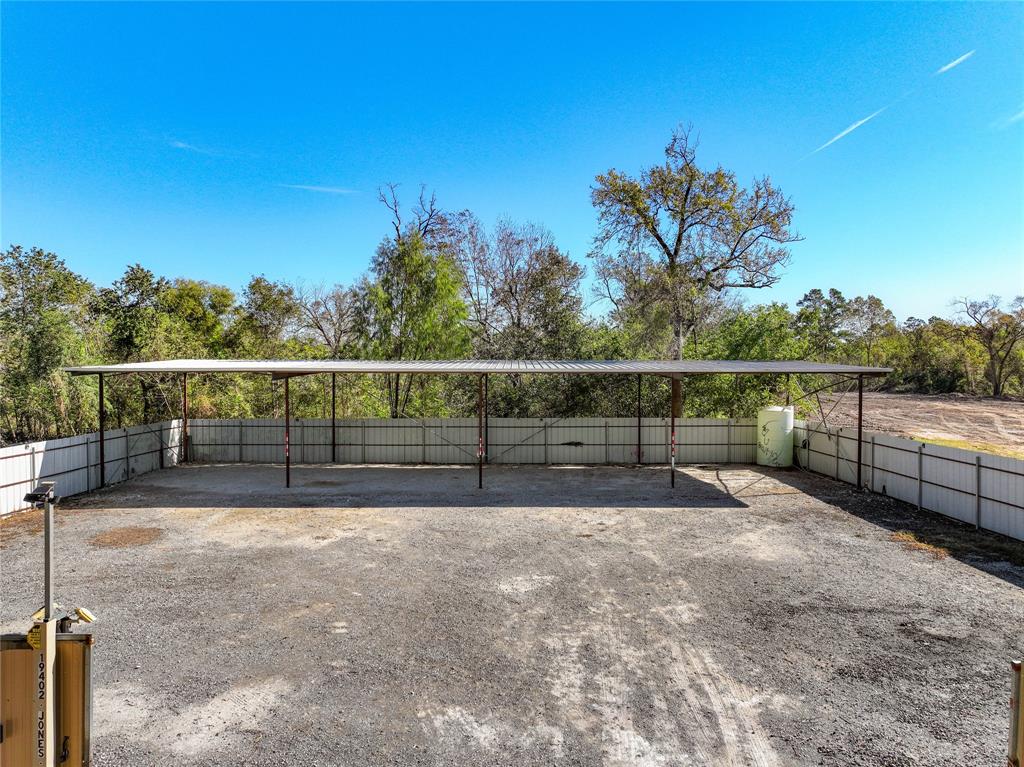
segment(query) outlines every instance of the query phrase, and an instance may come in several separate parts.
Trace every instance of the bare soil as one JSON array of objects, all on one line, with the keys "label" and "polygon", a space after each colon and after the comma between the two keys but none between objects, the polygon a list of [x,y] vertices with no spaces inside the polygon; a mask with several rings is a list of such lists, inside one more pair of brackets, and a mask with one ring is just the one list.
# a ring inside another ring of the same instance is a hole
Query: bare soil
[{"label": "bare soil", "polygon": [[[299,467],[288,491],[278,466],[187,466],[150,474],[58,507],[57,601],[95,611],[94,765],[938,765],[993,765],[1005,761],[1009,661],[1024,652],[1024,546],[813,475],[743,466],[685,468],[670,489],[667,470],[653,467],[489,467],[478,491],[475,469],[454,467]],[[35,511],[0,523],[0,629],[23,632],[41,600],[42,543]],[[145,545],[97,546],[132,529],[164,531]],[[910,542],[946,549],[939,556]]]},{"label": "bare soil", "polygon": [[[963,395],[929,395],[866,393],[864,397],[864,425],[865,429],[931,442],[995,453],[1024,459],[1024,401],[975,397]],[[839,396],[822,397],[823,408],[830,424],[843,427],[856,425],[857,398],[854,392]]]},{"label": "bare soil", "polygon": [[117,548],[150,544],[159,538],[163,532],[160,528],[130,526],[128,527],[113,528],[93,536],[90,540],[91,545],[101,547],[112,547]]}]

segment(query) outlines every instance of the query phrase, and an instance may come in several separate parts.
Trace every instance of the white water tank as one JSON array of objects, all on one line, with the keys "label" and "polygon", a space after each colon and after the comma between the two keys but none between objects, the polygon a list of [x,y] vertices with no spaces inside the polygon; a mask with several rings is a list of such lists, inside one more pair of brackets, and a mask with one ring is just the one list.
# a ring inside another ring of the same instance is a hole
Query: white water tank
[{"label": "white water tank", "polygon": [[791,467],[793,460],[793,448],[794,410],[792,406],[782,407],[776,406],[762,409],[758,412],[757,423],[757,464],[762,466],[783,467]]}]

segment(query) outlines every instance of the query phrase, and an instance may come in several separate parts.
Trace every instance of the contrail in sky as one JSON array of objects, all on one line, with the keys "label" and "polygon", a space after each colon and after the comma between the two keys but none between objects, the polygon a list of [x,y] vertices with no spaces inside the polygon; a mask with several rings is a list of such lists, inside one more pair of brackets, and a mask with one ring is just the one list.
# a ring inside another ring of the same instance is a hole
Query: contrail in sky
[{"label": "contrail in sky", "polygon": [[356,190],[338,187],[295,184],[280,184],[285,188],[309,191],[328,194],[342,195],[355,194]]},{"label": "contrail in sky", "polygon": [[971,50],[961,56],[938,69],[934,74],[937,75],[942,74],[956,67],[964,62],[972,56],[975,52],[975,50]]},{"label": "contrail in sky", "polygon": [[854,123],[813,151],[806,156],[812,155],[826,148],[884,112],[889,107],[883,107],[870,115]]}]

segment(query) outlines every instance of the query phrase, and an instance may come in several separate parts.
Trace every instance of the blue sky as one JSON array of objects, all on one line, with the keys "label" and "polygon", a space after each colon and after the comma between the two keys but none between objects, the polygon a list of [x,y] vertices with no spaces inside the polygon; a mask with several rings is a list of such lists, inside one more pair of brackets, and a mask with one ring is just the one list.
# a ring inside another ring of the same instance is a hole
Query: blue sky
[{"label": "blue sky", "polygon": [[[899,317],[947,314],[953,296],[1024,293],[1024,4],[519,4],[46,4],[5,2],[0,6],[2,46],[2,241],[57,251],[75,271],[107,284],[136,260],[166,276],[190,276],[240,288],[252,273],[307,282],[350,282],[363,272],[390,219],[374,193],[386,181],[399,182],[410,202],[421,182],[435,189],[444,208],[470,208],[488,223],[501,216],[545,224],[572,256],[584,263],[597,223],[588,195],[595,175],[612,167],[631,172],[658,161],[674,125],[690,122],[701,137],[701,162],[726,166],[743,179],[768,174],[794,200],[802,241],[778,287],[750,294],[750,301],[795,301],[813,286],[881,297]],[[828,141],[873,114],[872,118],[818,151]]]}]

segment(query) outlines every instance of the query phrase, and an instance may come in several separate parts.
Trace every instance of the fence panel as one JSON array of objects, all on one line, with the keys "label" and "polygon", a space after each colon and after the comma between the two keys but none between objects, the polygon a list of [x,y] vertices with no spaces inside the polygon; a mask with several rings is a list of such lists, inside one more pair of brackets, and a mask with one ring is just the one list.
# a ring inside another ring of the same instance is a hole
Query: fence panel
[{"label": "fence panel", "polygon": [[[874,432],[864,432],[862,444],[862,481],[867,488],[981,528],[1024,540],[1024,461],[973,451],[936,445]],[[853,429],[831,430],[819,423],[796,422],[795,457],[806,469],[850,483],[856,483],[856,433]],[[836,456],[837,443],[839,450],[838,462]]]},{"label": "fence panel", "polygon": [[[70,437],[9,446],[0,449],[0,516],[26,508],[23,498],[39,481],[48,480],[57,482],[56,491],[59,496],[71,496],[97,489],[100,485],[99,432]],[[172,421],[104,431],[104,463],[106,484],[116,484],[134,476],[177,464],[177,446],[180,433],[180,422]]]},{"label": "fence panel", "polygon": [[[1024,540],[1024,461],[924,443],[865,431],[861,449],[862,481],[866,487],[964,522]],[[628,418],[524,419],[490,418],[487,423],[487,455],[491,463],[636,463],[637,420]],[[335,429],[337,461],[344,463],[474,463],[477,449],[477,420],[473,417],[454,419],[338,419]],[[100,481],[98,433],[0,448],[0,514],[24,508],[23,496],[38,480],[55,479],[60,495],[72,495],[98,488]],[[274,463],[283,462],[284,420],[193,419],[189,423],[191,456],[194,461]],[[105,478],[108,485],[179,462],[183,422],[174,420],[105,432]],[[753,463],[756,459],[756,420],[677,419],[678,463]],[[806,469],[849,483],[856,482],[856,432],[851,429],[831,429],[820,423],[798,421],[795,426],[794,458]],[[327,419],[296,419],[290,424],[292,463],[325,463],[331,460],[331,425]],[[645,418],[640,421],[642,463],[667,464],[669,457],[670,427],[668,418]]]}]

